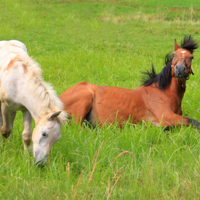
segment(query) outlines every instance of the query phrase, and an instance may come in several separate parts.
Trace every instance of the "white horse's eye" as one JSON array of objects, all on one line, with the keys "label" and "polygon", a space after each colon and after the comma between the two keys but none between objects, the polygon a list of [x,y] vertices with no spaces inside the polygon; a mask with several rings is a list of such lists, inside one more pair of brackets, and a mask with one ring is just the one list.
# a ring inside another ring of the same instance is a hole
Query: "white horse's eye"
[{"label": "white horse's eye", "polygon": [[48,136],[47,132],[43,131],[42,134],[43,137],[47,137]]}]

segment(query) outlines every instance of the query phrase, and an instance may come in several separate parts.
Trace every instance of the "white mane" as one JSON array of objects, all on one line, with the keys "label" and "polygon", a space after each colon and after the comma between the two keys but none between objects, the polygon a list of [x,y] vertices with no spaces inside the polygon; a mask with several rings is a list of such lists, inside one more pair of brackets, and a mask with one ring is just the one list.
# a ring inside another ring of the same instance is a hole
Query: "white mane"
[{"label": "white mane", "polygon": [[39,64],[29,57],[25,57],[27,58],[22,59],[22,64],[24,67],[25,72],[27,68],[27,76],[29,76],[27,85],[28,84],[29,84],[31,93],[35,95],[33,96],[38,99],[38,101],[43,109],[40,113],[41,118],[45,116],[61,110],[62,110],[61,114],[58,117],[58,121],[59,119],[60,123],[64,123],[65,122],[67,118],[67,114],[63,111],[64,107],[63,103],[61,101],[57,96],[51,85],[45,82],[42,77],[42,71],[40,67],[39,68]]}]

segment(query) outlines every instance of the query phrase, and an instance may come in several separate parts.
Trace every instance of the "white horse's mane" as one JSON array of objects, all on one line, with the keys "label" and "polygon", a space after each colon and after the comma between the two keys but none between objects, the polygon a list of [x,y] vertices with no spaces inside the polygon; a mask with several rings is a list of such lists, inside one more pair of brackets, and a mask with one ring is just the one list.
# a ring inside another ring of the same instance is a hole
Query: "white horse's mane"
[{"label": "white horse's mane", "polygon": [[17,59],[21,64],[27,77],[27,83],[29,86],[29,92],[34,95],[34,98],[36,98],[38,102],[43,109],[39,112],[40,118],[47,117],[52,114],[58,111],[63,111],[59,114],[58,118],[59,122],[63,124],[66,120],[68,116],[67,115],[63,110],[64,106],[60,99],[57,97],[56,93],[53,89],[52,86],[44,81],[42,75],[42,71],[38,63],[34,61],[31,57],[28,56],[26,47],[22,42],[14,40],[10,40],[12,41],[1,41],[0,44],[0,49],[1,47],[10,48],[12,52],[12,53],[16,54]]},{"label": "white horse's mane", "polygon": [[57,96],[55,91],[52,86],[44,81],[42,75],[42,71],[38,63],[33,60],[33,59],[29,57],[25,57],[27,58],[22,59],[22,65],[27,69],[28,83],[26,83],[30,85],[30,92],[35,95],[33,96],[38,99],[38,101],[43,109],[40,113],[41,117],[46,115],[50,112],[51,114],[58,111],[62,110],[63,111],[59,114],[58,119],[60,123],[64,123],[66,121],[67,115],[63,110],[64,106],[60,99]]}]

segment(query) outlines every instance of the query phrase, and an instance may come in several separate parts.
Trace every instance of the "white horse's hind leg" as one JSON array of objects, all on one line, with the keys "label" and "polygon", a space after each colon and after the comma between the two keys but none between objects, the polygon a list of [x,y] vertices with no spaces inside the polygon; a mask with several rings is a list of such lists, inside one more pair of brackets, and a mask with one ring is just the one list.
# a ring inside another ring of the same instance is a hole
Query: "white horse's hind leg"
[{"label": "white horse's hind leg", "polygon": [[10,136],[12,129],[11,115],[8,107],[5,103],[1,103],[2,119],[3,123],[1,129],[1,135],[6,138],[8,138]]},{"label": "white horse's hind leg", "polygon": [[32,117],[29,111],[28,110],[24,110],[23,113],[23,123],[24,129],[22,135],[23,142],[24,146],[24,149],[27,150],[30,144],[31,140],[31,127]]},{"label": "white horse's hind leg", "polygon": [[[16,112],[12,112],[14,113],[11,113],[11,129],[10,138],[13,138],[12,130],[13,128],[13,124],[16,114]],[[0,110],[0,129],[2,127],[3,123],[3,119],[1,109]],[[0,106],[1,108],[1,104],[0,102]]]}]

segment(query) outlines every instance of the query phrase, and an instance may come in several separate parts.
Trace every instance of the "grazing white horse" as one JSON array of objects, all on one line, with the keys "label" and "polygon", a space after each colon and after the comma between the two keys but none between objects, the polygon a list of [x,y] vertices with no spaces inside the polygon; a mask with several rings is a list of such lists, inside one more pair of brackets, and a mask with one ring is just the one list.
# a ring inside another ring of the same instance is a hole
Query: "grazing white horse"
[{"label": "grazing white horse", "polygon": [[[12,133],[13,122],[15,117],[16,111],[21,110],[23,113],[23,123],[24,129],[22,135],[23,142],[25,151],[29,147],[31,140],[31,136],[32,134],[33,148],[33,154],[37,163],[42,165],[47,162],[47,156],[52,146],[61,136],[60,125],[66,121],[68,115],[63,111],[63,105],[50,85],[43,81],[41,74],[41,69],[37,63],[28,56],[26,47],[22,42],[14,40],[9,41],[0,41],[0,101],[1,105],[0,124],[2,136],[6,138]],[[33,117],[36,126],[31,134],[31,123]]]}]

